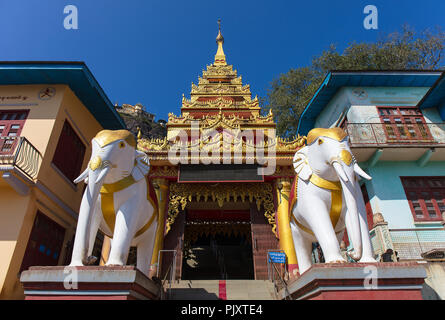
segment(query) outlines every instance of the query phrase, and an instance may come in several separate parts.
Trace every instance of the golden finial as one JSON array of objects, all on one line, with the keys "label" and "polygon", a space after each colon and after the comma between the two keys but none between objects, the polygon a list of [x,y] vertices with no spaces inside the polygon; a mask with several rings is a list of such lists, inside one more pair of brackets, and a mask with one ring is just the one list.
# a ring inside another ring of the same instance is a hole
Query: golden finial
[{"label": "golden finial", "polygon": [[217,43],[222,42],[222,44],[224,43],[224,39],[221,33],[221,19],[218,19],[218,31],[219,29],[218,34],[216,40]]},{"label": "golden finial", "polygon": [[137,129],[138,131],[137,135],[137,139],[141,139],[142,136],[140,127],[138,125]]},{"label": "golden finial", "polygon": [[217,52],[215,56],[215,60],[214,64],[217,65],[226,65],[226,58],[223,49],[224,38],[221,33],[221,19],[218,19],[218,34],[216,38],[216,40],[218,47]]}]

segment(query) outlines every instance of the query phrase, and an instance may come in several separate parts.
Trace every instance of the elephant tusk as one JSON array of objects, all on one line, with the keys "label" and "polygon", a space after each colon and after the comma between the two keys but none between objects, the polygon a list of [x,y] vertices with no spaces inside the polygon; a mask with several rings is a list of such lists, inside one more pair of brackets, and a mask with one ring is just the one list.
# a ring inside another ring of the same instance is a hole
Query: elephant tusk
[{"label": "elephant tusk", "polygon": [[354,165],[354,172],[360,176],[368,180],[371,180],[372,178],[372,177],[365,173],[356,162]]},{"label": "elephant tusk", "polygon": [[95,182],[97,184],[101,182],[102,180],[106,175],[110,169],[111,168],[107,167],[101,171]]},{"label": "elephant tusk", "polygon": [[337,161],[333,161],[332,164],[336,172],[341,179],[342,180],[345,182],[348,182],[349,180],[341,165]]},{"label": "elephant tusk", "polygon": [[87,166],[87,169],[77,178],[73,181],[76,184],[86,179],[87,178],[88,178],[89,169]]}]

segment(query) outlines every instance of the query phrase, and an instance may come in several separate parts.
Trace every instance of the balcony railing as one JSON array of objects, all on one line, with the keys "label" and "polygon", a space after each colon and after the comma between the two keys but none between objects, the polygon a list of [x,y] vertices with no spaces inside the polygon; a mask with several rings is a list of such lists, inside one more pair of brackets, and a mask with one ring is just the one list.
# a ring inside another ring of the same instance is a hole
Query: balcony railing
[{"label": "balcony railing", "polygon": [[424,253],[434,249],[445,249],[445,232],[444,228],[428,228],[422,229],[416,228],[418,229],[389,229],[390,235],[393,243],[394,249],[397,253],[400,260],[423,260],[422,253]]},{"label": "balcony railing", "polygon": [[0,137],[0,166],[11,166],[16,168],[25,175],[32,180],[36,179],[41,160],[42,162],[42,157],[39,151],[24,137]]},{"label": "balcony railing", "polygon": [[350,141],[352,147],[389,147],[393,146],[416,147],[436,147],[445,146],[445,123],[416,123],[406,124],[402,123],[398,124],[388,123],[347,123],[344,129],[349,133]]}]

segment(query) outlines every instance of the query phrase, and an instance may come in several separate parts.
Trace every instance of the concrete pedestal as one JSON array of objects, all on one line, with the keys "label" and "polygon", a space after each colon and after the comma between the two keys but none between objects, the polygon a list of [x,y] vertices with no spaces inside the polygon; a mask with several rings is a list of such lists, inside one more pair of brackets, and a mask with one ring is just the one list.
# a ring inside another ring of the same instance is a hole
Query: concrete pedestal
[{"label": "concrete pedestal", "polygon": [[159,299],[161,287],[133,266],[94,266],[72,267],[57,266],[55,267],[31,267],[29,270],[22,272],[20,280],[23,286],[26,300],[155,300]]},{"label": "concrete pedestal", "polygon": [[[292,300],[422,300],[421,288],[426,276],[424,266],[415,262],[407,262],[405,263],[359,263],[337,264],[315,264],[298,278],[288,284],[288,291]],[[280,293],[280,298],[284,300],[285,294],[284,289]]]}]

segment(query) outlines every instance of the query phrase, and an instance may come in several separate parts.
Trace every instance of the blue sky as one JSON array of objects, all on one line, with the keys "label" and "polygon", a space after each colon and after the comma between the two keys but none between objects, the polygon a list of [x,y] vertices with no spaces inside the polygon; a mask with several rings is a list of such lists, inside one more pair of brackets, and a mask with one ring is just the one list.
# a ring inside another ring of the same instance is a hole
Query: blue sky
[{"label": "blue sky", "polygon": [[[351,41],[374,41],[381,34],[399,30],[402,24],[407,23],[417,30],[444,24],[445,0],[368,0],[258,1],[245,0],[167,1],[128,0],[124,1],[88,0],[0,0],[0,60],[49,60],[85,61],[112,102],[135,104],[140,102],[159,118],[166,119],[169,112],[180,114],[182,92],[189,96],[191,82],[197,83],[197,79],[206,65],[212,63],[216,52],[217,19],[222,18],[222,32],[225,39],[224,48],[228,63],[233,64],[243,78],[243,83],[250,83],[253,95],[264,96],[271,81],[290,69],[309,64],[312,57],[319,54],[332,43],[342,49]],[[363,26],[363,9],[370,3],[378,8],[378,30],[366,30]],[[64,7],[71,4],[78,8],[78,30],[67,30],[63,27]]]}]

